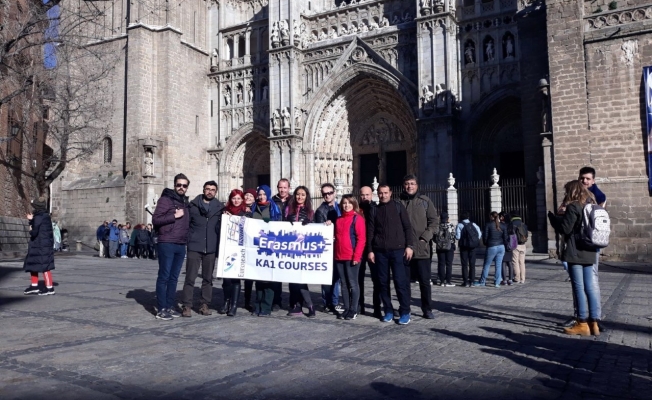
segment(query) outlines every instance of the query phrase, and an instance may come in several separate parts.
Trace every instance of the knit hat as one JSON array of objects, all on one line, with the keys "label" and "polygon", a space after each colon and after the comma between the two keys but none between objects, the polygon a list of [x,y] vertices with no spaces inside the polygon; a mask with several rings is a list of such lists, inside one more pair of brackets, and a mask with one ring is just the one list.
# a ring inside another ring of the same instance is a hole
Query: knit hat
[{"label": "knit hat", "polygon": [[47,198],[42,196],[39,197],[34,199],[33,199],[31,203],[33,208],[37,211],[45,211],[47,207]]},{"label": "knit hat", "polygon": [[251,188],[244,190],[244,194],[249,194],[253,195],[254,199],[257,198],[257,194],[256,189],[252,188]]}]

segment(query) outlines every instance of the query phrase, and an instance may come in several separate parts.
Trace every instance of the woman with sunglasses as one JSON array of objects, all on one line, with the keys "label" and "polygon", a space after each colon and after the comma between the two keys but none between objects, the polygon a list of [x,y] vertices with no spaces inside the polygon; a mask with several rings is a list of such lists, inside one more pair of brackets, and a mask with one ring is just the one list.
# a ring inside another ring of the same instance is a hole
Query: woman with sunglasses
[{"label": "woman with sunglasses", "polygon": [[[224,297],[224,306],[219,310],[220,314],[227,314],[227,316],[236,316],[238,299],[240,294],[241,282],[239,279],[231,279],[225,278],[222,285]],[[247,210],[246,204],[244,202],[244,194],[240,189],[235,189],[230,192],[227,204],[224,209],[223,214],[230,216],[243,216],[248,217],[252,215]]]},{"label": "woman with sunglasses", "polygon": [[[303,186],[298,186],[295,190],[286,207],[284,220],[295,223],[307,224],[313,222],[314,216],[310,197],[310,193],[307,187]],[[289,305],[291,307],[287,315],[290,316],[296,316],[304,314],[301,306],[302,300],[309,310],[307,317],[312,318],[316,316],[309,289],[307,284],[303,284],[289,283],[290,298]]]}]

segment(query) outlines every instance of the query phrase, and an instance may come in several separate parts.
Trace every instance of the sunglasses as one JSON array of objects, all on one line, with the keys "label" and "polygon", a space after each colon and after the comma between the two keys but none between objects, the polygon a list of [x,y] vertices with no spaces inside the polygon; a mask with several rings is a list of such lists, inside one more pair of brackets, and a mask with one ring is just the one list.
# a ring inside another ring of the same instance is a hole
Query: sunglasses
[{"label": "sunglasses", "polygon": [[178,188],[182,187],[184,188],[188,188],[189,185],[187,184],[176,184],[175,186]]},{"label": "sunglasses", "polygon": [[324,197],[329,196],[334,194],[334,191],[329,191],[331,192],[323,192],[322,195]]}]

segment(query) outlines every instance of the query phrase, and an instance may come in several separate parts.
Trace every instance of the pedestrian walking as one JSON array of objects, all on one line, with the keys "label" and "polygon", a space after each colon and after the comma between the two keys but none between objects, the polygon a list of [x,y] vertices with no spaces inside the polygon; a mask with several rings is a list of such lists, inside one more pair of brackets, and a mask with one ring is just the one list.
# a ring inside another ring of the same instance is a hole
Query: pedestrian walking
[{"label": "pedestrian walking", "polygon": [[62,248],[61,243],[62,245],[62,240],[61,231],[56,222],[52,222],[53,235],[54,241],[54,251],[61,251]]},{"label": "pedestrian walking", "polygon": [[127,251],[129,243],[130,237],[129,233],[127,229],[127,225],[126,224],[121,226],[119,239],[120,249],[121,258],[127,258]]},{"label": "pedestrian walking", "polygon": [[458,242],[460,258],[462,269],[463,286],[467,287],[471,287],[475,279],[476,255],[476,250],[479,246],[482,235],[480,228],[474,223],[470,221],[470,212],[462,212],[460,215],[461,220],[456,227],[456,238]]},{"label": "pedestrian walking", "polygon": [[[22,292],[26,295],[54,295],[55,293],[51,271],[55,269],[54,256],[54,240],[53,227],[50,215],[47,211],[47,199],[44,197],[39,197],[31,201],[33,213],[28,213],[26,216],[29,221],[29,240],[27,253],[23,267],[24,271],[30,273],[31,279],[31,285]],[[45,287],[39,288],[38,274],[43,273]]]},{"label": "pedestrian walking", "polygon": [[512,252],[512,262],[514,270],[514,281],[521,284],[525,283],[526,277],[525,261],[526,245],[528,234],[528,230],[527,226],[523,221],[520,214],[516,211],[512,211],[511,214],[510,224],[512,228],[513,233],[516,237],[518,245]]},{"label": "pedestrian walking", "polygon": [[437,256],[438,266],[438,275],[440,286],[450,287],[455,286],[451,281],[452,279],[452,268],[454,257],[454,253],[456,248],[455,243],[455,226],[449,222],[449,217],[447,212],[442,212],[440,215],[440,222],[433,243],[435,247],[435,252]]},{"label": "pedestrian walking", "polygon": [[499,214],[500,222],[507,227],[508,240],[505,244],[505,256],[503,257],[502,268],[502,278],[501,285],[512,285],[514,278],[513,255],[513,250],[516,249],[517,241],[513,226],[511,223],[511,216],[505,212],[500,212]]}]

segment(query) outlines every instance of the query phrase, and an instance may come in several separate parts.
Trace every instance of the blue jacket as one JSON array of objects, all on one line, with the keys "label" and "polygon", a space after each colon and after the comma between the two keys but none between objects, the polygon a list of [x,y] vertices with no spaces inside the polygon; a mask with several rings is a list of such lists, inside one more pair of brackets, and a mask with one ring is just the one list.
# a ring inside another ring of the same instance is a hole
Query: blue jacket
[{"label": "blue jacket", "polygon": [[104,224],[103,224],[99,226],[96,232],[96,237],[98,241],[102,241],[104,238],[105,228]]},{"label": "blue jacket", "polygon": [[109,228],[110,229],[109,238],[110,241],[117,241],[119,240],[120,232],[119,228],[116,226],[110,225]]}]

